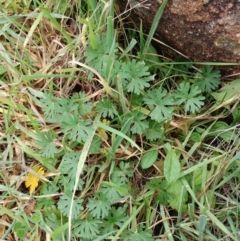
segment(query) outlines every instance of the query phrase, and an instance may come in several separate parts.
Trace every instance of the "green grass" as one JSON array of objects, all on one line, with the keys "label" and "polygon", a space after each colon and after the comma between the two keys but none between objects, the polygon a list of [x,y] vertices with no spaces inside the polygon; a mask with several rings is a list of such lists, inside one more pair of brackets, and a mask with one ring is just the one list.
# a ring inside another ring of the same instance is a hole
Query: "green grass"
[{"label": "green grass", "polygon": [[[160,7],[148,37],[140,30],[126,26],[113,1],[47,1],[10,1],[2,2],[0,42],[0,195],[0,240],[96,240],[150,241],[155,240],[239,240],[240,235],[239,212],[240,145],[239,132],[240,109],[239,104],[239,79],[224,83],[218,70],[212,67],[215,63],[194,63],[184,59],[170,60],[158,55],[152,44],[154,32],[165,6]],[[230,65],[230,63],[222,63],[218,65]],[[26,180],[31,186],[26,187]]]}]

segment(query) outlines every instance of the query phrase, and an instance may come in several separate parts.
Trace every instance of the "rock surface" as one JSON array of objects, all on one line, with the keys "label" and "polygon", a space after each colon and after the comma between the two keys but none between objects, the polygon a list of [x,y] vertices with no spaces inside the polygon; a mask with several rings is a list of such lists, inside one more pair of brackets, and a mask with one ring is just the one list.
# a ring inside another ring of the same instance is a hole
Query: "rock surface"
[{"label": "rock surface", "polygon": [[[169,0],[165,9],[162,17],[156,31],[155,37],[191,59],[200,62],[204,61],[213,62],[225,62],[240,63],[240,0],[200,0],[196,1],[192,0]],[[154,16],[163,0],[116,0],[121,12],[128,10],[127,14],[137,26],[142,21],[145,32],[149,32]],[[176,51],[172,51],[168,48],[161,46],[161,49],[171,57],[177,57]],[[240,72],[240,66],[233,68],[228,68],[229,72]]]}]

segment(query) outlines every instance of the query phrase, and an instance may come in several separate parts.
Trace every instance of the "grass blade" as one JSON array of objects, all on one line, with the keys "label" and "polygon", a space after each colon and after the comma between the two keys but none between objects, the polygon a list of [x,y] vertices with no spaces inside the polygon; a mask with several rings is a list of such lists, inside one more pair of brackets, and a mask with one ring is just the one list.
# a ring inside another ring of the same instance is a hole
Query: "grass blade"
[{"label": "grass blade", "polygon": [[155,32],[158,26],[160,20],[164,11],[166,5],[168,1],[169,0],[164,0],[162,3],[155,16],[151,27],[149,32],[148,37],[145,44],[145,45],[142,53],[143,57],[144,60],[144,56],[147,52],[150,44],[153,38]]}]

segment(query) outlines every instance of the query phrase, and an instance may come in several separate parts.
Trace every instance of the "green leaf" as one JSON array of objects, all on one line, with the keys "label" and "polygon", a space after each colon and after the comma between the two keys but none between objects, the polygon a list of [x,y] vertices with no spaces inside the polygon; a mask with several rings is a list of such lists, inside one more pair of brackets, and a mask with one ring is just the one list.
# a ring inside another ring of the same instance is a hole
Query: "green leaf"
[{"label": "green leaf", "polygon": [[89,218],[85,220],[75,220],[73,224],[73,232],[76,237],[80,238],[93,240],[96,236],[97,238],[100,232],[100,227],[101,221],[95,219]]},{"label": "green leaf", "polygon": [[233,111],[232,113],[233,119],[232,125],[237,125],[240,121],[240,106],[236,106]]},{"label": "green leaf", "polygon": [[167,205],[169,202],[169,200],[172,196],[173,195],[164,190],[163,192],[163,190],[159,192],[155,198],[155,200],[159,201],[159,203],[163,205]]},{"label": "green leaf", "polygon": [[[73,190],[74,186],[77,169],[79,158],[81,153],[79,152],[75,152],[72,150],[68,152],[63,156],[59,169],[61,174],[59,182],[60,183],[64,186],[64,190]],[[78,186],[77,185],[78,190],[82,190],[82,189],[84,182],[82,179],[79,179]]]},{"label": "green leaf", "polygon": [[160,139],[164,140],[164,129],[162,124],[157,122],[153,120],[151,120],[147,123],[149,123],[149,127],[146,131],[146,139],[151,140],[149,141],[154,141]]},{"label": "green leaf", "polygon": [[124,184],[118,181],[117,183],[103,181],[102,183],[115,188],[118,193],[122,196],[126,196],[129,195],[129,191],[126,187],[125,189],[125,185],[122,185]]},{"label": "green leaf", "polygon": [[197,132],[193,132],[190,137],[190,140],[196,143],[201,141],[201,135]]},{"label": "green leaf", "polygon": [[[69,216],[70,206],[71,201],[71,197],[65,194],[63,194],[60,198],[57,204],[58,208],[65,216]],[[83,199],[77,198],[79,199],[74,200],[73,204],[72,219],[76,219],[80,213],[80,211],[84,210],[83,206],[82,205]]]},{"label": "green leaf", "polygon": [[105,198],[108,198],[111,202],[112,203],[113,203],[118,200],[122,197],[114,186],[110,186],[104,183],[101,186],[100,190],[98,191],[102,193],[107,197]]},{"label": "green leaf", "polygon": [[123,241],[154,241],[154,240],[152,236],[152,231],[150,229],[144,230],[144,228],[141,224],[138,228],[137,232],[132,232],[130,231],[127,235],[123,235],[122,237]]},{"label": "green leaf", "polygon": [[132,166],[127,162],[122,162],[119,164],[119,168],[118,166],[114,166],[113,173],[112,171],[111,178],[114,183],[116,183],[125,184],[129,182],[129,180],[133,175],[134,172]]},{"label": "green leaf", "polygon": [[32,223],[36,224],[40,224],[41,226],[42,218],[43,218],[41,214],[37,213],[33,213],[30,220],[31,220]]},{"label": "green leaf", "polygon": [[[140,112],[136,110],[135,111],[131,111],[128,115],[129,117],[133,117],[132,122],[133,123],[131,128],[131,132],[134,134],[137,134],[142,135],[144,132],[149,126],[148,121],[146,119],[147,116]],[[127,116],[126,118],[128,118]]]},{"label": "green leaf", "polygon": [[146,185],[146,189],[147,188],[150,190],[152,190],[158,193],[158,194],[155,198],[156,201],[157,199],[160,203],[161,204],[165,205],[167,204],[170,197],[170,195],[165,191],[167,187],[168,184],[166,180],[157,179],[153,179],[149,181],[148,181]]},{"label": "green leaf", "polygon": [[[60,183],[63,187],[65,191],[73,191],[75,183],[75,176],[65,175],[61,175],[59,181],[59,185]],[[82,190],[84,182],[82,179],[79,179],[77,186],[77,191]]]},{"label": "green leaf", "polygon": [[[46,216],[45,220],[47,225],[53,230],[56,230],[64,224],[68,223],[67,222],[67,218],[61,215],[60,211],[56,210],[55,207],[53,208],[48,210],[45,215],[47,215]],[[52,233],[53,236],[59,236],[55,233]],[[63,233],[62,231],[61,235],[65,234],[65,233],[62,229]]]},{"label": "green leaf", "polygon": [[61,97],[56,100],[58,101],[57,103],[55,111],[55,116],[58,120],[56,121],[61,122],[65,114],[71,113],[76,111],[77,109],[78,111],[78,105],[79,104],[75,103],[74,99],[69,99]]},{"label": "green leaf", "polygon": [[56,109],[60,108],[59,107],[58,102],[59,99],[55,97],[50,94],[45,94],[43,99],[42,97],[41,101],[40,99],[41,105],[41,107],[44,113],[44,116],[48,119],[56,121]]},{"label": "green leaf", "polygon": [[90,99],[85,92],[74,93],[71,99],[75,106],[77,106],[77,111],[79,115],[84,116],[91,113],[93,106],[89,99]]},{"label": "green leaf", "polygon": [[152,166],[157,159],[158,155],[158,150],[154,149],[151,150],[144,154],[141,160],[140,164],[142,169],[146,169]]},{"label": "green leaf", "polygon": [[71,114],[65,115],[65,116],[61,125],[61,127],[64,133],[69,133],[69,138],[74,141],[83,142],[85,142],[90,134],[92,133],[93,129],[91,120],[85,119],[80,119],[79,115],[76,112],[75,114]]},{"label": "green leaf", "polygon": [[152,179],[146,183],[146,188],[151,189],[149,190],[154,190],[154,191],[158,190],[158,191],[166,189],[166,188],[168,184],[166,180],[158,179]]},{"label": "green leaf", "polygon": [[[44,211],[46,211],[46,210],[54,205],[54,201],[52,199],[42,198],[43,199],[39,199],[37,203],[37,209],[40,210],[40,209]],[[44,195],[47,195],[45,192]]]},{"label": "green leaf", "polygon": [[29,230],[29,228],[26,223],[22,223],[16,222],[13,227],[14,232],[16,232],[17,237],[21,239],[25,237],[25,235]]},{"label": "green leaf", "polygon": [[112,241],[117,241],[119,237],[122,233],[123,231],[127,229],[127,228],[130,224],[131,222],[132,224],[133,220],[136,220],[136,217],[140,212],[144,206],[144,205],[143,201],[138,208],[134,208],[133,212],[132,212],[130,217],[129,218],[121,227],[117,232],[115,236],[113,237]]},{"label": "green leaf", "polygon": [[[41,185],[41,195],[45,195],[57,193],[59,191],[59,187],[57,187],[54,183],[54,182],[49,183],[43,182]],[[44,203],[44,200],[49,200],[45,202],[49,203],[47,202],[52,201],[54,200],[51,199],[39,199],[38,202],[39,204],[41,201],[42,200]]]},{"label": "green leaf", "polygon": [[92,141],[91,145],[89,149],[89,154],[95,154],[100,153],[100,149],[102,142],[100,137],[95,135]]},{"label": "green leaf", "polygon": [[48,122],[57,123],[61,122],[65,115],[66,114],[70,113],[77,110],[78,108],[77,104],[76,103],[75,104],[73,99],[61,98],[57,98],[53,96],[50,94],[44,94],[44,98],[41,98],[40,103],[40,104]]},{"label": "green leaf", "polygon": [[111,232],[115,230],[116,226],[120,228],[123,224],[129,217],[125,214],[127,214],[127,206],[123,206],[125,207],[121,207],[115,208],[117,207],[112,207],[108,215],[104,221],[102,227],[103,225],[103,233]]},{"label": "green leaf", "polygon": [[61,174],[65,174],[71,176],[73,176],[75,178],[77,166],[79,158],[81,154],[80,152],[68,151],[70,152],[66,152],[66,153],[63,157],[60,165],[59,168]]},{"label": "green leaf", "polygon": [[220,86],[221,75],[219,70],[213,70],[213,66],[207,65],[205,67],[201,68],[201,70],[200,71],[196,73],[195,77],[196,81],[194,81],[194,85],[198,86],[200,90],[204,91],[202,92],[210,93],[214,90],[218,88],[219,84]]},{"label": "green leaf", "polygon": [[168,150],[167,155],[164,161],[164,175],[167,181],[170,183],[178,179],[180,174],[180,163],[177,155],[175,150],[171,148],[172,149]]},{"label": "green leaf", "polygon": [[196,187],[197,186],[202,184],[203,173],[203,169],[202,168],[198,168],[194,171],[193,178],[193,183]]},{"label": "green leaf", "polygon": [[[96,40],[97,44],[97,48],[95,49],[94,50],[92,46],[87,46],[84,52],[84,54],[86,57],[86,63],[92,67],[101,75],[105,78],[107,78],[109,73],[106,73],[106,71],[109,61],[113,61],[111,62],[113,63],[116,57],[117,50],[118,45],[117,43],[113,43],[112,49],[109,49],[109,45],[106,37],[103,33],[102,35],[97,35]],[[89,78],[93,77],[90,73]]]},{"label": "green leaf", "polygon": [[55,145],[53,141],[55,140],[57,136],[56,133],[55,133],[51,131],[48,131],[44,132],[38,132],[37,134],[37,138],[36,145],[42,149],[38,152],[44,157],[52,157],[52,159],[59,150]]},{"label": "green leaf", "polygon": [[[196,186],[203,184],[203,177],[205,181],[205,178],[206,180],[210,178],[214,171],[214,166],[212,162],[211,166],[211,169],[206,171],[206,173],[205,173],[203,168],[198,168],[194,171],[193,176],[193,184]],[[205,176],[206,174],[206,177]]]},{"label": "green leaf", "polygon": [[120,75],[123,82],[123,86],[127,88],[127,92],[131,92],[136,94],[139,95],[144,88],[146,88],[150,86],[149,82],[155,79],[154,78],[153,74],[152,77],[148,71],[148,68],[143,61],[141,61],[137,62],[134,58],[131,62],[122,63],[121,69],[119,71],[119,75]]},{"label": "green leaf", "polygon": [[99,218],[103,219],[108,215],[109,211],[111,208],[111,203],[109,199],[102,193],[97,193],[96,195],[95,193],[96,199],[90,198],[89,197],[88,201],[87,205],[86,205],[90,212],[92,216],[93,217],[99,219]]},{"label": "green leaf", "polygon": [[190,85],[190,83],[188,82],[184,82],[180,84],[179,88],[175,91],[174,96],[174,97],[176,100],[176,104],[179,105],[184,104],[184,108],[185,112],[187,112],[194,113],[199,111],[200,109],[204,104],[203,99],[204,101],[205,97],[201,95],[201,90],[197,87],[199,86]]},{"label": "green leaf", "polygon": [[138,107],[142,108],[140,107],[142,107],[143,99],[145,95],[142,94],[141,96],[141,94],[139,95],[132,93],[131,96],[130,102],[131,106]]},{"label": "green leaf", "polygon": [[117,108],[116,104],[111,100],[108,98],[104,98],[102,99],[98,102],[96,107],[99,114],[104,118],[108,117],[112,119],[114,118],[114,116],[118,115]]},{"label": "green leaf", "polygon": [[164,121],[168,119],[171,119],[173,110],[172,106],[174,105],[174,100],[171,94],[172,93],[168,93],[167,90],[163,89],[160,87],[157,89],[155,89],[151,91],[148,91],[148,93],[146,97],[144,99],[145,104],[149,107],[151,112],[150,115],[151,119],[157,121],[155,122],[160,122]]},{"label": "green leaf", "polygon": [[[185,188],[180,179],[176,181],[171,183],[168,187],[166,191],[170,194],[171,194],[169,199],[169,203],[172,208],[178,210],[180,206],[182,207],[182,211],[186,211],[187,208],[186,203],[188,199],[188,193]],[[183,196],[182,194],[183,191]],[[182,200],[181,198],[182,196]]]}]

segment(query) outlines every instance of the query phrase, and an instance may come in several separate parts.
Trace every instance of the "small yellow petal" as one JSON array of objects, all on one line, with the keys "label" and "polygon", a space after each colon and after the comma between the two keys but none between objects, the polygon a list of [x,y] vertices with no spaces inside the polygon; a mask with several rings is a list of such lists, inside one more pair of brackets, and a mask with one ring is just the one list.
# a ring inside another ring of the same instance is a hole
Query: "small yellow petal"
[{"label": "small yellow petal", "polygon": [[[25,184],[26,188],[29,188],[30,193],[33,193],[38,186],[39,180],[40,179],[31,173],[28,173],[26,179]],[[43,168],[39,166],[35,166],[33,169],[34,171],[40,175],[43,175],[44,173],[44,172]]]}]

